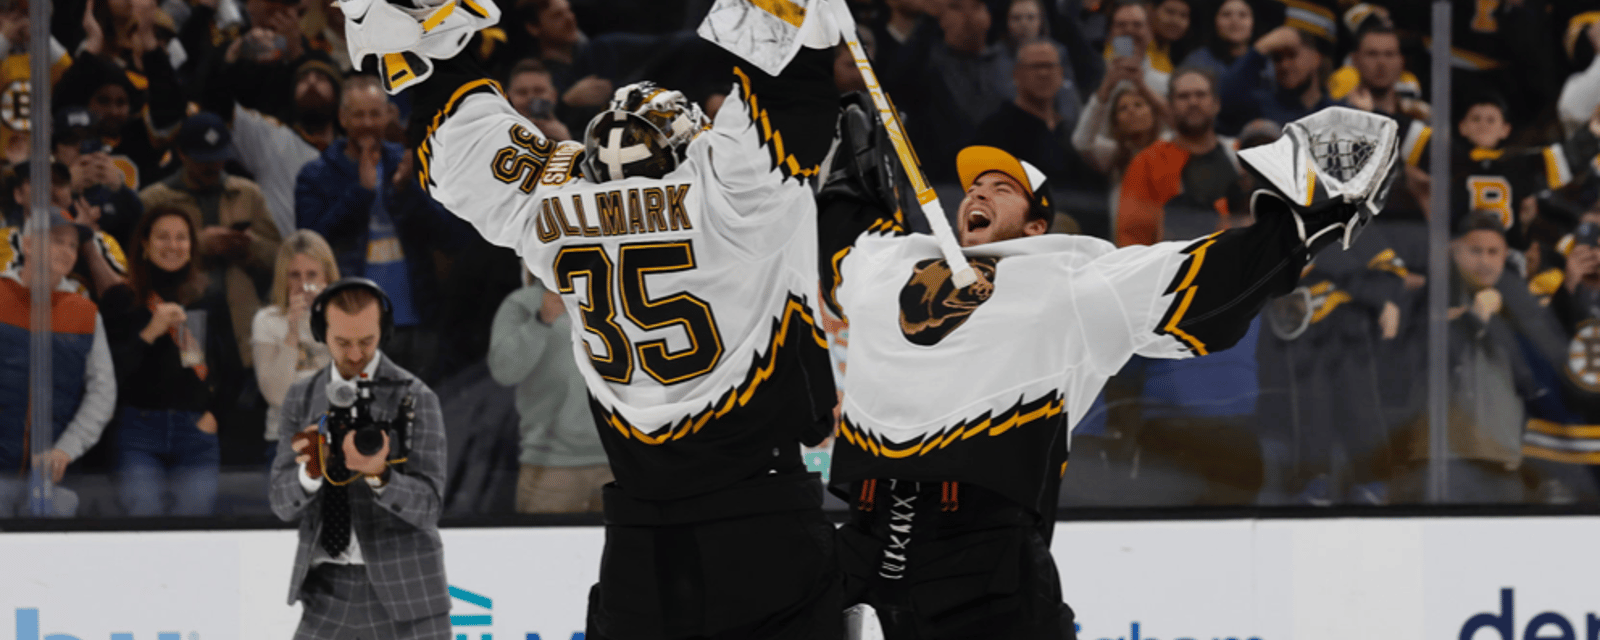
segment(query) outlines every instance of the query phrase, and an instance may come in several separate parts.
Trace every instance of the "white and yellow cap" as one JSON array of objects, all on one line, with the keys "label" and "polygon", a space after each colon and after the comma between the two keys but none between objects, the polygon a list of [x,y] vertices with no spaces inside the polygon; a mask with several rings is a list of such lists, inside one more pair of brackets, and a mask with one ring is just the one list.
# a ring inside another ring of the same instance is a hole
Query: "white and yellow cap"
[{"label": "white and yellow cap", "polygon": [[992,146],[974,145],[962,149],[958,154],[956,161],[959,179],[963,190],[968,189],[981,175],[993,171],[1001,172],[1017,181],[1029,192],[1034,206],[1048,211],[1050,206],[1045,174],[1033,165],[1019,159],[1005,151]]}]

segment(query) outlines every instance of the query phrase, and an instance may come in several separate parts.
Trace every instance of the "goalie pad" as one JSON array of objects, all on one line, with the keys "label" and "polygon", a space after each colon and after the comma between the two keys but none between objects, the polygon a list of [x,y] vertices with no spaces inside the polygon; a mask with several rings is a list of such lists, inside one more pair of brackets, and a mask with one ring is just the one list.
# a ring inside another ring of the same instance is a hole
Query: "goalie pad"
[{"label": "goalie pad", "polygon": [[433,70],[432,59],[448,59],[459,53],[470,41],[473,34],[498,22],[501,13],[493,0],[411,0],[425,6],[415,7],[405,0],[339,0],[345,16],[347,50],[357,70],[365,69],[370,60],[375,60],[385,92],[395,94],[428,78]]},{"label": "goalie pad", "polygon": [[1238,155],[1262,186],[1251,194],[1250,204],[1253,214],[1281,205],[1293,215],[1301,241],[1314,250],[1325,240],[1339,239],[1347,250],[1364,226],[1384,208],[1394,176],[1399,146],[1397,124],[1392,118],[1344,107],[1331,107],[1286,125],[1283,135],[1273,143],[1241,151]]}]

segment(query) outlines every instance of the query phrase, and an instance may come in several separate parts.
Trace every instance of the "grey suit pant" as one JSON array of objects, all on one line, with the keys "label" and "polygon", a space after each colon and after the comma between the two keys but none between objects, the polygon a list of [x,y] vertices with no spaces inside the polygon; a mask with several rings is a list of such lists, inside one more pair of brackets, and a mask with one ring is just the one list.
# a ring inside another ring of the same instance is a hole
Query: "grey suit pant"
[{"label": "grey suit pant", "polygon": [[294,640],[449,640],[451,629],[448,612],[411,621],[399,622],[391,620],[370,583],[364,566],[323,564],[312,568],[307,575],[302,590],[301,600],[303,608],[302,618]]}]

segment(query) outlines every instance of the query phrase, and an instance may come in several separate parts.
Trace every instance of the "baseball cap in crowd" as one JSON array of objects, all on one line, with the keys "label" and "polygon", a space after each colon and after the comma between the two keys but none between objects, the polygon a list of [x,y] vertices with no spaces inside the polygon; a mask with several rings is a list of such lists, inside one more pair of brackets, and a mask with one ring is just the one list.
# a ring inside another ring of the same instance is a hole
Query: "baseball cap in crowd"
[{"label": "baseball cap in crowd", "polygon": [[225,122],[217,115],[207,112],[201,112],[187,118],[181,126],[176,139],[177,147],[189,160],[200,163],[217,162],[229,158],[231,154],[231,134]]},{"label": "baseball cap in crowd", "polygon": [[91,134],[95,121],[94,114],[82,106],[69,106],[58,109],[55,113],[51,139],[53,144],[73,144],[84,140]]},{"label": "baseball cap in crowd", "polygon": [[[92,235],[92,231],[88,228],[77,224],[65,216],[61,209],[51,206],[47,215],[43,217],[43,223],[48,224],[48,228],[53,230],[59,227],[71,227],[79,234],[79,242],[86,240]],[[36,225],[41,224],[39,215],[30,215],[24,225],[23,234],[35,233]]]},{"label": "baseball cap in crowd", "polygon": [[1015,180],[1029,192],[1032,206],[1031,217],[1048,217],[1050,204],[1045,174],[1030,163],[1025,162],[998,148],[990,146],[975,145],[964,148],[958,154],[956,161],[959,180],[964,192],[983,174],[992,171],[1001,172]]},{"label": "baseball cap in crowd", "polygon": [[330,62],[324,59],[327,55],[320,52],[311,52],[306,55],[306,60],[295,69],[294,76],[297,81],[305,73],[320,73],[327,77],[336,88],[344,80],[344,74]]}]

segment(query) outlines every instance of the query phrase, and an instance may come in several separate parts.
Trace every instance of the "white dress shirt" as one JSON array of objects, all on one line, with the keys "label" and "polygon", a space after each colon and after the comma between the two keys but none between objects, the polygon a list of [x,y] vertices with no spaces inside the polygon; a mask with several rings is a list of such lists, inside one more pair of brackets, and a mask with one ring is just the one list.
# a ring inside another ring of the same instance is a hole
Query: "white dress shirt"
[{"label": "white dress shirt", "polygon": [[[332,556],[318,543],[313,545],[313,553],[311,559],[311,567],[324,563],[352,565],[365,565],[358,539],[354,530],[354,521],[352,517],[352,527],[349,546],[338,556]],[[306,468],[306,463],[300,463],[298,475],[300,483],[308,495],[314,494],[325,483],[323,478],[311,478]],[[373,379],[382,354],[378,352],[361,373],[362,379]],[[381,495],[385,489],[384,483],[376,477],[363,478],[377,495]],[[330,377],[342,382],[355,382],[342,376],[336,365],[330,364]],[[343,445],[338,443],[330,443],[330,447]]]}]

